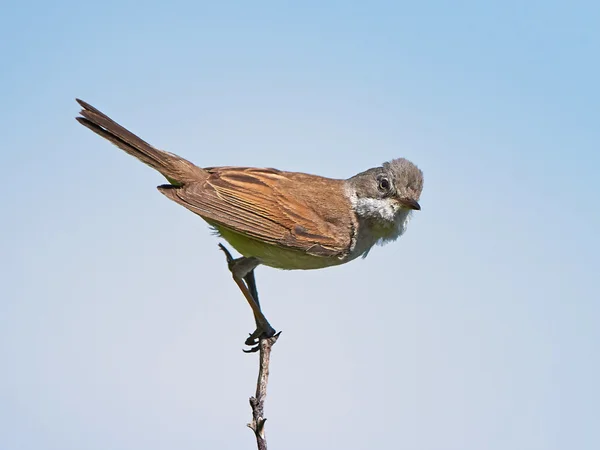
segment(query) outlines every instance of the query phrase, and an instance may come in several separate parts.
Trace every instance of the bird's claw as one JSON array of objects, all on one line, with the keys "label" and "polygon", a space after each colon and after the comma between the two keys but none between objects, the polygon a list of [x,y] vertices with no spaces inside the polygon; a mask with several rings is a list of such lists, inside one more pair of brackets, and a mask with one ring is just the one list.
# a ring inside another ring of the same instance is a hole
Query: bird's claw
[{"label": "bird's claw", "polygon": [[245,345],[252,347],[246,350],[244,348],[243,352],[248,353],[252,353],[257,352],[260,348],[260,340],[269,338],[274,336],[278,332],[268,324],[258,328],[252,333],[249,336],[245,341]]}]

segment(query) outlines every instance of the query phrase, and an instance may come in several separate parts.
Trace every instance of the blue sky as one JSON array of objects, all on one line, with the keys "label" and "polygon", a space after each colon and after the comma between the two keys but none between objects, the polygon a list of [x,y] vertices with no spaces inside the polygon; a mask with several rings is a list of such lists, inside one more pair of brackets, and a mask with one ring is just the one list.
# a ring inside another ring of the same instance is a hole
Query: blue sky
[{"label": "blue sky", "polygon": [[283,334],[274,351],[271,382],[266,407],[268,440],[274,449],[597,449],[600,443],[597,425],[600,414],[599,298],[600,90],[600,7],[592,2],[309,2],[287,5],[276,2],[103,2],[39,2],[7,4],[0,18],[0,123],[4,191],[0,229],[0,449],[253,449],[247,401],[255,383],[256,357],[241,354],[242,341],[253,326],[250,311],[231,280],[216,242],[201,219],[161,196],[154,188],[163,178],[75,123],[76,97],[84,98],[154,145],[182,155],[202,166],[250,164],[344,178],[401,155],[418,164],[426,176],[421,206],[401,240],[373,250],[367,259],[322,271],[287,272],[261,267],[256,273],[266,315]]}]

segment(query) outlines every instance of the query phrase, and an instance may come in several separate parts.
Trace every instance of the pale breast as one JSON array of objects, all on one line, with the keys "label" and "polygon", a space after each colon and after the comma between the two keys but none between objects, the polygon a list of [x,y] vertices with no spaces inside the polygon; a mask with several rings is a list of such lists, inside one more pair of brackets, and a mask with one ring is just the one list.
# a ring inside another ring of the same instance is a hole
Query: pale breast
[{"label": "pale breast", "polygon": [[337,256],[317,256],[302,251],[270,244],[259,241],[240,234],[215,224],[214,229],[237,250],[241,254],[246,257],[254,257],[258,259],[260,263],[270,267],[287,270],[294,270],[298,269],[303,270],[318,269],[341,264],[348,261],[348,258],[341,258]]}]

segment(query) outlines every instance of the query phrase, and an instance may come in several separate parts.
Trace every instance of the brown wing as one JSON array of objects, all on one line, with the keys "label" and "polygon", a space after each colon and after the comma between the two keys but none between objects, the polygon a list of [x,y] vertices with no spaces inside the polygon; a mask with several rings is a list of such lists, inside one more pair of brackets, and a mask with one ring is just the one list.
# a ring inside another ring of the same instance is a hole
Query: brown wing
[{"label": "brown wing", "polygon": [[279,171],[274,169],[264,169],[233,167],[206,168],[209,174],[207,179],[180,187],[162,186],[158,188],[168,197],[209,221],[254,238],[275,245],[321,256],[344,256],[350,249],[355,227],[349,201],[344,194],[343,180],[328,179],[311,175]]}]

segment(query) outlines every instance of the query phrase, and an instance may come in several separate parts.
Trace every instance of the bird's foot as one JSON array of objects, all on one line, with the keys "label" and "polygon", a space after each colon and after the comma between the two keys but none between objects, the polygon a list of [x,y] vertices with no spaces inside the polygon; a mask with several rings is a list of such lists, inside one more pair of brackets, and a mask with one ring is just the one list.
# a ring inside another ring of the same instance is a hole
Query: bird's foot
[{"label": "bird's foot", "polygon": [[274,328],[268,323],[259,327],[252,333],[248,337],[245,342],[245,345],[252,347],[247,350],[242,350],[246,353],[252,353],[257,352],[260,348],[260,340],[270,338],[278,334]]}]

